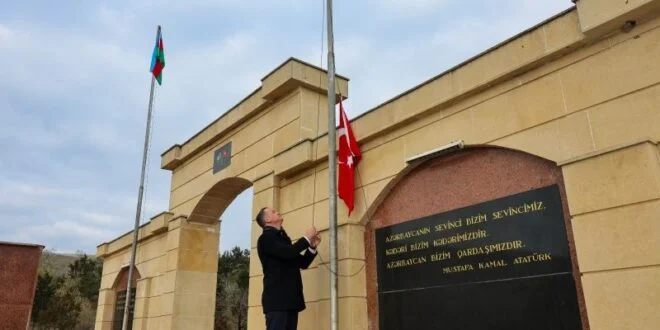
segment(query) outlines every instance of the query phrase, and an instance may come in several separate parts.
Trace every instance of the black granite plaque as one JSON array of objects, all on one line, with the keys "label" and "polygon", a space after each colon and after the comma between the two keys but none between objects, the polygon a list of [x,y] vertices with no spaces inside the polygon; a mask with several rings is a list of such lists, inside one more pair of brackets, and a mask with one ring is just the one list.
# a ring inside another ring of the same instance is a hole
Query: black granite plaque
[{"label": "black granite plaque", "polygon": [[401,329],[582,329],[561,202],[558,186],[554,185],[376,230],[376,241],[380,326],[380,330]]}]

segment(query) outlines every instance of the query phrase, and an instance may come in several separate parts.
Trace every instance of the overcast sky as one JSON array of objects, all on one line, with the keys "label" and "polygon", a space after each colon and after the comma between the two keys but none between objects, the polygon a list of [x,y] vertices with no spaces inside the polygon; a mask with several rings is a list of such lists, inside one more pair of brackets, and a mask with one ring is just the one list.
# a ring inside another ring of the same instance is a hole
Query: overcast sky
[{"label": "overcast sky", "polygon": [[[258,87],[263,76],[291,56],[326,68],[325,58],[321,59],[323,1],[301,0],[223,0],[157,1],[153,0],[83,1],[20,1],[0,0],[0,205],[0,240],[42,244],[57,251],[94,253],[96,246],[132,229],[136,206],[150,79],[149,67],[157,24],[163,25],[166,62],[162,85],[156,91],[154,127],[146,193],[144,219],[168,209],[170,172],[159,168],[160,154],[172,145],[186,140]],[[350,78],[350,99],[344,104],[351,118],[573,5],[570,0],[452,0],[358,0],[334,2],[336,72]],[[223,216],[221,251],[237,245],[249,248],[251,189],[238,196]]]}]

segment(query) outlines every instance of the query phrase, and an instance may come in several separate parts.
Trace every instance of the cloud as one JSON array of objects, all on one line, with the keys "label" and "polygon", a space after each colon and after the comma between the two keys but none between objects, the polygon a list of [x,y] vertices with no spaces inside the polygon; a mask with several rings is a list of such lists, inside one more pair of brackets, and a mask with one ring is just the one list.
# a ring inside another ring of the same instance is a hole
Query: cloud
[{"label": "cloud", "polygon": [[7,27],[0,24],[0,46],[5,46],[11,42],[14,36],[14,34],[12,30],[11,30]]},{"label": "cloud", "polygon": [[[321,41],[323,3],[300,0],[269,0],[255,3],[237,0],[149,1],[126,0],[104,4],[88,3],[46,4],[37,8],[17,1],[3,8],[0,21],[0,139],[4,149],[0,159],[0,239],[25,240],[61,250],[94,252],[95,246],[133,228],[150,80],[148,69],[157,24],[163,25],[167,64],[162,85],[156,89],[153,132],[144,209],[146,219],[168,208],[171,173],[160,169],[160,153],[174,144],[184,142],[259,86],[261,77],[292,55],[316,65],[326,66],[327,45]],[[496,2],[484,1],[454,2],[443,0],[367,0],[335,4],[335,49],[338,72],[351,78],[347,110],[351,118],[371,108],[571,5],[549,0]],[[222,250],[236,245],[249,246],[250,191],[238,197],[223,216]]]},{"label": "cloud", "polygon": [[399,18],[406,18],[406,19],[423,15],[432,15],[439,10],[445,8],[449,1],[443,0],[382,0],[380,1],[374,1],[371,5],[375,8],[382,6],[383,10],[391,14],[395,14]]}]

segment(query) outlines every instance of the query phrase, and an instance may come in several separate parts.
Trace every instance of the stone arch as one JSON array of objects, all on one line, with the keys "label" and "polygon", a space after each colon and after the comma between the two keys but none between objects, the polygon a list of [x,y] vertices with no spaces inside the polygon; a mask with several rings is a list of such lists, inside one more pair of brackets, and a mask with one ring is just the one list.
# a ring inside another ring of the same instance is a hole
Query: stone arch
[{"label": "stone arch", "polygon": [[376,259],[375,229],[433,215],[556,184],[559,188],[564,221],[572,264],[572,269],[583,328],[588,330],[588,323],[577,261],[569,211],[561,168],[553,161],[518,150],[495,146],[481,145],[477,146],[467,146],[462,150],[409,164],[384,187],[367,211],[372,216],[361,219],[365,229],[364,239],[365,243],[367,299],[369,320],[374,323],[369,324],[369,330],[379,330],[378,281]]},{"label": "stone arch", "polygon": [[[126,298],[129,276],[129,266],[125,265],[118,273],[112,285],[113,304],[114,308],[112,316],[113,324],[113,328],[121,328]],[[129,328],[131,330],[135,316],[135,304],[137,292],[137,281],[142,278],[137,265],[134,269],[133,278],[131,282],[131,301],[129,306],[130,310],[129,315]]]},{"label": "stone arch", "polygon": [[252,186],[252,182],[246,179],[239,177],[233,177],[224,179],[218,182],[206,192],[194,208],[187,221],[209,224],[217,222],[220,216],[236,197],[242,192]]}]

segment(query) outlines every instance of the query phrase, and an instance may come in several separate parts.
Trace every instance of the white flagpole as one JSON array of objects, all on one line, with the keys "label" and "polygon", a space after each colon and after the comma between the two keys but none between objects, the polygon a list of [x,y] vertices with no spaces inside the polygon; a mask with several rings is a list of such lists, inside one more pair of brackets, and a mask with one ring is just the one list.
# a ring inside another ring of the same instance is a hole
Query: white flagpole
[{"label": "white flagpole", "polygon": [[[137,206],[134,226],[128,277],[127,291],[123,317],[122,330],[128,330],[129,310],[131,296],[132,280],[134,272],[137,242],[142,204],[143,198],[146,164],[148,153],[149,139],[150,133],[152,112],[155,83],[155,78],[152,73],[151,82],[150,95],[149,99],[147,119],[144,143],[140,183],[138,193]],[[158,36],[161,32],[161,28],[159,24],[157,31]]]},{"label": "white flagpole", "polygon": [[333,21],[332,0],[327,0],[327,10],[328,16],[327,20],[328,40],[328,82],[327,86],[328,96],[328,150],[329,180],[328,184],[329,192],[329,231],[330,279],[330,330],[338,330],[338,304],[337,257],[337,187],[337,181],[336,176],[337,172],[336,137],[335,114],[335,75],[334,52]]}]

